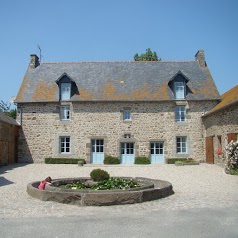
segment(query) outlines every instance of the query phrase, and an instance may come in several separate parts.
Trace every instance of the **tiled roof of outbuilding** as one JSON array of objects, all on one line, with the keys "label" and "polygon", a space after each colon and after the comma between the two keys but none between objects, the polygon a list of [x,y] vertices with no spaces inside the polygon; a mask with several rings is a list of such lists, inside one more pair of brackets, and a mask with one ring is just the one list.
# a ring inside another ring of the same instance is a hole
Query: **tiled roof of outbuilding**
[{"label": "tiled roof of outbuilding", "polygon": [[210,111],[205,115],[203,116],[206,116],[210,114],[214,113],[223,109],[224,109],[232,104],[237,103],[238,103],[238,85],[237,85],[231,89],[223,94],[221,95],[221,99],[222,99],[220,103],[218,104]]},{"label": "tiled roof of outbuilding", "polygon": [[16,120],[8,116],[3,113],[0,113],[0,122],[4,122],[10,124],[19,126],[19,125],[16,121]]},{"label": "tiled roof of outbuilding", "polygon": [[33,69],[29,67],[26,73],[20,89],[16,98],[16,102],[48,102],[59,101],[59,90],[56,80],[60,78],[63,74],[67,74],[75,83],[78,87],[79,95],[75,95],[70,99],[73,101],[149,101],[174,100],[174,96],[172,91],[168,84],[171,79],[180,71],[188,80],[187,84],[189,91],[186,100],[206,100],[221,99],[208,68],[201,68],[197,61],[179,61],[175,62],[171,61],[143,62],[128,61],[130,62],[93,62],[71,63],[42,63],[37,67]]}]

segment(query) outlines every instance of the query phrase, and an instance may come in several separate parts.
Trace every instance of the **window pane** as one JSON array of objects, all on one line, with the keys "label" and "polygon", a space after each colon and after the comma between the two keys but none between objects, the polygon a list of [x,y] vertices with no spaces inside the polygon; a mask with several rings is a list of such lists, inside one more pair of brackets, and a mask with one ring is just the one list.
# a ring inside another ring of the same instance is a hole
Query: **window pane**
[{"label": "window pane", "polygon": [[175,97],[177,99],[184,99],[185,97],[185,93],[184,88],[185,90],[184,83],[185,82],[176,82],[174,83]]},{"label": "window pane", "polygon": [[177,150],[176,148],[177,153],[187,153],[187,138],[185,137],[178,137],[176,138],[177,142]]},{"label": "window pane", "polygon": [[69,83],[62,83],[61,86],[61,100],[69,100],[71,95],[71,84]]},{"label": "window pane", "polygon": [[63,153],[69,153],[70,151],[70,137],[61,137],[60,140],[60,152]]},{"label": "window pane", "polygon": [[124,120],[130,120],[131,119],[130,112],[129,110],[125,110],[124,113]]},{"label": "window pane", "polygon": [[175,110],[176,119],[177,123],[179,121],[185,121],[186,115],[186,111],[185,106],[177,106]]}]

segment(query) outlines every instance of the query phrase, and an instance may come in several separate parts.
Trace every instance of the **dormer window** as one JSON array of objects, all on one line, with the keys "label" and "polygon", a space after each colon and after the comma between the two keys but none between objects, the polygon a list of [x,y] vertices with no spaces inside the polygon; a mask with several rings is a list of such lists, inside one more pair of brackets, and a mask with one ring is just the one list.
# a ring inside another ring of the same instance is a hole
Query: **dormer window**
[{"label": "dormer window", "polygon": [[174,82],[174,91],[175,99],[185,99],[185,83],[183,82]]},{"label": "dormer window", "polygon": [[61,83],[61,91],[60,89],[61,93],[61,100],[70,100],[71,96],[71,83]]},{"label": "dormer window", "polygon": [[188,78],[180,71],[179,71],[170,79],[168,84],[174,95],[174,98],[177,100],[184,100],[186,97],[187,93],[191,92],[190,91],[187,85],[189,78]]},{"label": "dormer window", "polygon": [[63,101],[67,101],[71,99],[74,95],[79,95],[79,92],[77,86],[75,82],[70,76],[65,73],[64,73],[55,81],[58,85],[59,89],[59,100]]}]

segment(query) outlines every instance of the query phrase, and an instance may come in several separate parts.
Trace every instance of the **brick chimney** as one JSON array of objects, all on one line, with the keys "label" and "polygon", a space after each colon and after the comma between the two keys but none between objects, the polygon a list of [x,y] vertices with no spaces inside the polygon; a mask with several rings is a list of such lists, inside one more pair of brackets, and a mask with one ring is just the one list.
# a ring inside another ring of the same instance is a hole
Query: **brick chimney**
[{"label": "brick chimney", "polygon": [[35,68],[40,65],[39,58],[36,54],[31,54],[30,57],[30,68],[34,69]]},{"label": "brick chimney", "polygon": [[205,60],[204,51],[205,50],[198,50],[198,51],[195,56],[196,61],[198,61],[199,65],[201,68],[205,68],[207,65]]}]

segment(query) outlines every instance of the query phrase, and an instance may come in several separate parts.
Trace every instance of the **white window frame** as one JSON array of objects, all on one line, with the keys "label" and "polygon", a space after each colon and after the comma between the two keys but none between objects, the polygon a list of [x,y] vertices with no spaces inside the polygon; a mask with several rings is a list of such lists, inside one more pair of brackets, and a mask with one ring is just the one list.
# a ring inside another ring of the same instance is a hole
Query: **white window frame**
[{"label": "white window frame", "polygon": [[61,83],[61,100],[70,100],[71,96],[71,83]]},{"label": "white window frame", "polygon": [[175,121],[178,122],[185,122],[186,120],[186,107],[184,106],[176,106],[175,111]]},{"label": "white window frame", "polygon": [[128,110],[124,110],[123,115],[123,120],[126,121],[130,121],[131,119],[131,111],[127,109]]},{"label": "white window frame", "polygon": [[64,105],[60,106],[60,120],[66,121],[64,120],[70,120],[70,105]]},{"label": "white window frame", "polygon": [[179,154],[187,154],[187,137],[185,136],[179,136],[177,137],[176,138],[176,153]]},{"label": "white window frame", "polygon": [[175,99],[185,99],[185,83],[183,82],[174,82],[174,91]]},{"label": "white window frame", "polygon": [[59,147],[60,151],[60,154],[68,154],[72,153],[69,151],[71,151],[70,144],[70,136],[61,136],[59,139],[60,145],[60,149]]}]

